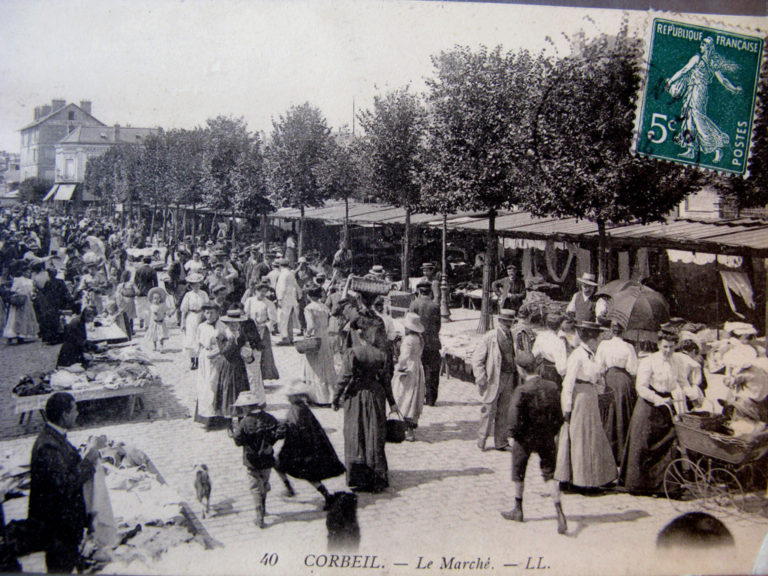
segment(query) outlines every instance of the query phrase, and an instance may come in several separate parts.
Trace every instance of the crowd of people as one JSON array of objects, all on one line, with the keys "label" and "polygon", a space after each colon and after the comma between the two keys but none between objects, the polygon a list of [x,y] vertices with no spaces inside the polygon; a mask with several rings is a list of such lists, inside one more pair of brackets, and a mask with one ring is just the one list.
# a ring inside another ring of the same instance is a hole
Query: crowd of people
[{"label": "crowd of people", "polygon": [[[119,326],[129,339],[140,336],[155,352],[164,353],[170,323],[179,325],[196,392],[194,419],[208,431],[227,430],[242,449],[257,513],[256,524],[263,528],[270,471],[275,467],[289,496],[294,492],[289,477],[307,480],[328,500],[324,480],[344,473],[351,490],[377,493],[390,486],[386,453],[387,420],[394,412],[404,423],[407,441],[416,441],[420,415],[438,401],[442,357],[439,277],[432,263],[425,263],[407,314],[396,322],[388,312],[386,293],[393,284],[381,266],[374,266],[364,278],[371,282],[349,285],[351,254],[344,241],[329,264],[299,256],[290,238],[283,246],[232,246],[221,240],[186,239],[158,248],[135,248],[135,228],[97,219],[58,217],[32,206],[0,213],[0,260],[3,337],[16,346],[39,337],[47,344],[62,344],[58,366],[88,362],[86,326],[94,319]],[[638,356],[635,346],[623,339],[625,324],[598,321],[610,316],[594,298],[596,279],[588,273],[579,278],[580,289],[563,311],[544,312],[525,303],[526,291],[510,263],[507,276],[492,286],[501,300],[495,326],[478,340],[471,362],[482,406],[476,444],[484,452],[491,436],[495,450],[511,451],[515,506],[502,516],[522,522],[525,470],[531,453],[539,454],[542,476],[551,490],[560,534],[568,530],[561,502],[561,485],[576,490],[623,490],[642,495],[664,492],[664,472],[676,453],[673,415],[695,410],[727,413],[735,433],[760,434],[768,421],[768,358],[755,341],[755,328],[735,323],[728,338],[705,337],[688,326],[666,325],[658,333],[658,351]],[[272,346],[295,346],[302,354],[298,380],[285,391],[292,405],[287,418],[280,422],[267,412],[265,382],[281,379]],[[344,458],[341,462],[310,408],[343,410]],[[706,376],[716,375],[729,393],[718,399],[708,394]],[[52,413],[62,423],[72,407],[62,402]],[[280,438],[285,441],[279,455],[272,448]]]}]

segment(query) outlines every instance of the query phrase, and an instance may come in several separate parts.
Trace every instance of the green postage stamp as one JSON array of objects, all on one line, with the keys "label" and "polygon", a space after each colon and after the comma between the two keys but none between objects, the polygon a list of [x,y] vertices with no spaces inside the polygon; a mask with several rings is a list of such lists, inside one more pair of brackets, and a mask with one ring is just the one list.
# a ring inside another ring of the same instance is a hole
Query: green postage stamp
[{"label": "green postage stamp", "polygon": [[635,152],[647,156],[742,175],[747,175],[758,81],[762,59],[764,38],[726,31],[715,28],[658,18],[653,18],[650,32],[646,75],[639,106]]}]

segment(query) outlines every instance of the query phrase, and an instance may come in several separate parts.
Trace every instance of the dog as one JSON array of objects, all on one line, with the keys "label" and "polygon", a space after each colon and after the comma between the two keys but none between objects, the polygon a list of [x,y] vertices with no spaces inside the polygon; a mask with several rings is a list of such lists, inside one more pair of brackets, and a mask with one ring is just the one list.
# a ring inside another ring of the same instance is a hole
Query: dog
[{"label": "dog", "polygon": [[360,530],[357,518],[357,494],[342,491],[331,494],[328,499],[327,508],[326,526],[328,531],[327,544],[329,551],[344,551],[353,552],[358,550],[360,539]]},{"label": "dog", "polygon": [[210,509],[210,497],[212,486],[207,465],[205,464],[199,464],[194,467],[195,476],[194,485],[197,499],[202,506],[202,517],[206,518]]}]

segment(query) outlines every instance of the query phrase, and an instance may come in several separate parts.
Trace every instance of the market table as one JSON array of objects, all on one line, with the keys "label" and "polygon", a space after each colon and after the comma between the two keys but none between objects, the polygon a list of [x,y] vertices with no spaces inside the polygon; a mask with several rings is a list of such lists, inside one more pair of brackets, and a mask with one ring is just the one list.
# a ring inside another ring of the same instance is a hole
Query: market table
[{"label": "market table", "polygon": [[110,342],[114,343],[128,340],[128,335],[118,326],[114,324],[109,325],[93,326],[92,325],[87,327],[87,341],[93,343]]},{"label": "market table", "polygon": [[[144,388],[140,386],[127,386],[115,389],[110,389],[101,387],[87,388],[76,390],[65,390],[74,397],[76,402],[80,402],[120,397],[128,397],[128,417],[132,419],[138,397],[143,394]],[[38,409],[43,416],[47,400],[54,393],[23,396],[12,395],[14,403],[14,414],[20,414],[19,424],[23,424],[24,417],[31,417],[31,413]]]}]

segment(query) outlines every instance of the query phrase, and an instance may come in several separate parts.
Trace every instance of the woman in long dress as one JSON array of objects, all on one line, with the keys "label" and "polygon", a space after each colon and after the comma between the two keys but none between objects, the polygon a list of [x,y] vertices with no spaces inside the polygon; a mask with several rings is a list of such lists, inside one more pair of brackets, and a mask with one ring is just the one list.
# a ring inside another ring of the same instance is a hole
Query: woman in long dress
[{"label": "woman in long dress", "polygon": [[386,402],[391,408],[395,406],[391,388],[391,370],[386,352],[386,335],[383,320],[364,307],[359,310],[350,310],[347,306],[344,310],[345,317],[350,318],[349,344],[344,353],[344,369],[333,405],[335,409],[344,408],[344,429],[346,474],[348,486],[356,491],[381,492],[388,486],[388,466],[385,452],[386,430]]},{"label": "woman in long dress", "polygon": [[270,332],[273,319],[270,315],[270,309],[274,309],[274,304],[265,297],[270,288],[266,282],[257,282],[254,287],[254,294],[245,300],[244,305],[246,315],[253,320],[257,328],[262,344],[260,361],[261,375],[262,380],[276,380],[280,378],[274,359]]},{"label": "woman in long dress", "polygon": [[617,478],[617,469],[610,445],[604,431],[599,411],[598,400],[598,384],[600,380],[600,369],[595,359],[599,326],[596,322],[581,321],[576,324],[580,343],[569,356],[561,394],[561,405],[565,422],[561,429],[555,474],[555,479],[583,488],[595,488],[604,486]]},{"label": "woman in long dress", "polygon": [[198,326],[197,335],[200,348],[199,365],[196,381],[196,398],[195,421],[204,425],[207,429],[211,429],[226,422],[222,417],[221,412],[216,410],[216,391],[222,366],[224,361],[220,351],[221,344],[226,340],[228,329],[219,319],[219,309],[217,303],[207,302],[203,306],[205,321]]},{"label": "woman in long dress", "polygon": [[423,342],[421,335],[424,331],[424,327],[417,313],[407,313],[404,320],[405,335],[401,341],[400,352],[392,381],[392,388],[394,399],[406,423],[406,440],[415,441],[414,429],[418,427],[418,421],[423,409],[426,389],[425,378],[421,357]]},{"label": "woman in long dress", "polygon": [[[233,418],[235,414],[234,405],[240,393],[252,389],[249,379],[245,361],[241,352],[246,345],[252,350],[258,351],[261,347],[261,342],[254,324],[239,308],[229,309],[220,319],[227,327],[226,337],[220,344],[220,352],[223,360],[219,374],[215,397],[216,412],[226,418]],[[248,359],[254,362],[254,357],[251,352]]]},{"label": "woman in long dress", "polygon": [[730,144],[730,138],[707,114],[709,85],[714,77],[730,94],[739,94],[743,89],[735,85],[722,74],[726,72],[734,72],[739,68],[736,64],[724,58],[715,50],[714,39],[709,37],[702,39],[698,53],[694,55],[683,68],[676,72],[666,83],[665,88],[675,98],[682,98],[682,122],[674,141],[686,150],[679,156],[693,160],[700,149],[704,154],[715,153],[713,162],[718,163],[722,156],[722,149]]},{"label": "woman in long dress", "polygon": [[8,339],[9,343],[14,340],[19,344],[26,340],[33,340],[37,338],[39,328],[34,309],[32,298],[35,292],[35,287],[31,277],[31,272],[26,263],[21,261],[17,263],[11,288],[11,305],[8,313],[3,331],[3,337]]},{"label": "woman in long dress", "polygon": [[305,337],[320,337],[320,347],[314,351],[307,351],[302,357],[302,371],[303,379],[309,387],[311,401],[319,405],[329,405],[333,399],[337,379],[328,331],[330,312],[326,305],[319,301],[322,294],[322,289],[316,285],[307,290],[306,294],[310,301],[304,310],[306,325]]},{"label": "woman in long dress", "polygon": [[199,343],[197,335],[199,325],[203,319],[203,307],[209,300],[207,294],[201,290],[200,285],[203,279],[201,274],[194,272],[187,277],[187,282],[191,289],[184,296],[181,301],[180,307],[181,315],[181,323],[184,334],[183,345],[190,357],[190,367],[192,371],[198,369],[199,363]]}]

